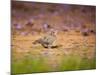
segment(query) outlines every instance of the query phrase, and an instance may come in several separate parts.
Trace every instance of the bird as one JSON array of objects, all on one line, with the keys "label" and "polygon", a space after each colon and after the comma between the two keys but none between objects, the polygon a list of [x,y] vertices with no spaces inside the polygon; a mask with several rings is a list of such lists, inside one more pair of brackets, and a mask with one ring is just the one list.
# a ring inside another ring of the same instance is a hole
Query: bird
[{"label": "bird", "polygon": [[50,30],[50,32],[47,32],[49,33],[42,38],[40,38],[34,41],[33,44],[38,44],[36,43],[40,44],[45,48],[52,48],[54,43],[55,42],[57,38],[56,39],[57,31],[53,30]]}]

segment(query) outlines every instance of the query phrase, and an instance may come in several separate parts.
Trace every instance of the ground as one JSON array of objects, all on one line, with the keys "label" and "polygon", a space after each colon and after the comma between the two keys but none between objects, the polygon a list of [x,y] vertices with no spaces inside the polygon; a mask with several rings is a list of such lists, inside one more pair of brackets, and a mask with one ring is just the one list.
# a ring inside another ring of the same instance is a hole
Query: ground
[{"label": "ground", "polygon": [[[25,66],[29,66],[33,67],[32,66],[29,59],[33,60],[34,63],[34,61],[38,62],[37,64],[36,67],[40,67],[42,66],[39,64],[38,63],[42,63],[40,64],[45,65],[41,67],[47,66],[45,67],[48,67],[43,71],[43,68],[42,70],[36,69],[39,70],[41,72],[48,71],[49,71],[50,68],[50,71],[59,71],[60,69],[63,70],[63,69],[66,70],[68,69],[64,68],[59,68],[62,67],[66,66],[65,65],[67,65],[66,67],[72,63],[71,65],[73,64],[72,68],[68,70],[72,70],[85,69],[85,68],[88,69],[94,69],[95,67],[95,60],[94,62],[95,58],[95,36],[93,35],[86,37],[83,36],[79,34],[78,35],[74,35],[75,33],[71,35],[70,35],[67,33],[59,33],[58,38],[56,42],[56,44],[61,45],[60,47],[51,49],[43,48],[40,44],[34,45],[32,43],[36,38],[40,37],[39,35],[35,35],[35,36],[30,35],[25,37],[26,36],[17,36],[13,39],[12,43],[14,43],[12,49],[12,62],[15,64],[22,63],[22,64],[26,63],[23,67],[19,66],[17,66],[19,71],[19,68],[24,69]],[[82,66],[80,66],[82,62],[83,62],[87,63],[82,65],[86,65],[86,66],[85,66],[81,68],[80,67]],[[38,71],[34,71],[34,69],[30,72],[36,72]],[[88,60],[88,62],[85,62],[85,60]],[[89,64],[88,67],[87,67],[87,64]],[[28,69],[26,68],[26,70],[30,70]],[[23,73],[24,73],[23,69],[22,72]],[[16,72],[16,68],[15,71],[13,72]],[[27,62],[25,61],[26,59],[27,61]],[[69,61],[69,62],[67,61],[68,59]],[[64,66],[63,64],[63,63],[65,64]],[[28,71],[24,72],[27,73],[27,72]],[[70,61],[69,59],[70,57]],[[76,62],[76,64],[74,63]],[[61,36],[63,37],[60,37]],[[74,65],[75,64],[75,67]],[[74,67],[76,68],[73,68]],[[13,69],[14,71],[14,68]]]}]

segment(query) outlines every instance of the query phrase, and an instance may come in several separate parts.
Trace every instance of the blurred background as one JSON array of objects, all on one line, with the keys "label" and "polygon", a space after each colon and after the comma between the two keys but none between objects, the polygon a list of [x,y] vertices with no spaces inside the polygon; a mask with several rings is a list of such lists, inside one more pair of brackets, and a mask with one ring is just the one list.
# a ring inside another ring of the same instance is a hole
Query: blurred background
[{"label": "blurred background", "polygon": [[16,34],[20,35],[27,34],[25,35],[30,34],[35,35],[33,34],[47,31],[52,28],[53,29],[64,32],[70,31],[74,30],[72,31],[80,32],[95,33],[96,23],[95,18],[96,20],[96,14],[95,16],[96,10],[95,6],[77,5],[63,4],[47,3],[31,2],[14,1],[12,1],[12,7],[11,5],[12,12],[11,10],[12,14],[11,12],[12,18],[11,25],[13,32],[12,30],[12,34]]}]

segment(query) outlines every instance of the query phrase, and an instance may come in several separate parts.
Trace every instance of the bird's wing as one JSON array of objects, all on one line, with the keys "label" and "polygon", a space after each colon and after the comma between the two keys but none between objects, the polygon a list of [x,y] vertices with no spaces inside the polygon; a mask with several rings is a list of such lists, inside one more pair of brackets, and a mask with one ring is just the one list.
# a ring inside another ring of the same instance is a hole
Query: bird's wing
[{"label": "bird's wing", "polygon": [[43,39],[45,43],[51,44],[55,41],[55,37],[48,35],[49,36],[45,36]]}]

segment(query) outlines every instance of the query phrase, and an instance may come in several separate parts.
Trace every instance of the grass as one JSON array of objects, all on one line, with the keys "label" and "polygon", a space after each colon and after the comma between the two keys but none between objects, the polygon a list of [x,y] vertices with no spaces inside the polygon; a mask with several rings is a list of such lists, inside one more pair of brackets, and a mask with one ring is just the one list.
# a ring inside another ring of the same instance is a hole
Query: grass
[{"label": "grass", "polygon": [[44,59],[41,57],[35,57],[35,59],[30,57],[26,57],[21,60],[18,61],[20,62],[12,62],[12,66],[11,67],[12,69],[11,70],[12,74],[20,74],[31,73],[42,72],[49,71],[49,70],[45,64]]},{"label": "grass", "polygon": [[96,67],[96,65],[95,58],[92,59],[82,58],[78,56],[67,56],[69,57],[65,56],[62,61],[61,65],[60,66],[60,70],[63,71],[71,71],[78,70],[82,70],[95,69]]},{"label": "grass", "polygon": [[66,55],[64,58],[63,56],[62,62],[60,66],[60,70],[64,70],[62,71],[68,70],[66,71],[74,70],[78,69],[78,64],[80,63],[81,59],[78,57],[73,56],[69,56],[67,57]]},{"label": "grass", "polygon": [[[27,57],[26,57],[22,60],[21,60],[18,62],[12,62],[12,71],[11,69],[12,74],[18,74],[33,73],[44,72],[48,72],[53,71],[51,67],[50,69],[50,65],[49,67],[45,62],[45,60],[46,62],[45,57],[37,57],[33,58],[29,56]],[[82,58],[78,56],[73,56],[75,55],[71,56],[63,56],[62,61],[62,62],[58,68],[59,69],[54,71],[69,71],[78,70],[95,69],[96,66],[94,65],[96,65],[95,60],[95,58],[94,58],[90,60],[91,59]]]}]

